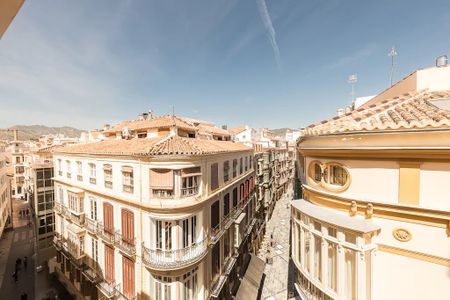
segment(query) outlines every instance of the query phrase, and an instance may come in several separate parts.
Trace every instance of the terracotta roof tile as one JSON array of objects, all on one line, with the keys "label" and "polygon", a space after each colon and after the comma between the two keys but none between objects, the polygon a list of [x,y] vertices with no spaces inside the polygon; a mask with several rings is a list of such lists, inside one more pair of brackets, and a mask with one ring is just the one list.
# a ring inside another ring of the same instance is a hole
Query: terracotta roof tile
[{"label": "terracotta roof tile", "polygon": [[193,138],[185,138],[177,136],[171,136],[169,137],[162,137],[124,140],[108,140],[86,144],[79,144],[56,149],[54,153],[81,154],[104,155],[120,155],[143,156],[175,155],[200,155],[252,150],[252,148],[244,145],[245,144],[228,141],[205,140]]},{"label": "terracotta roof tile", "polygon": [[332,134],[344,132],[366,131],[377,130],[390,130],[428,128],[450,128],[450,111],[433,105],[429,100],[448,98],[450,97],[450,91],[429,92],[425,90],[423,91],[406,93],[402,96],[384,100],[376,104],[372,104],[365,108],[355,110],[348,114],[338,117],[334,117],[326,121],[318,122],[307,127],[304,131],[304,135],[315,135]]},{"label": "terracotta roof tile", "polygon": [[136,131],[154,128],[164,128],[177,127],[182,129],[191,130],[196,130],[195,126],[192,125],[187,122],[176,116],[168,115],[164,116],[142,120],[125,121],[115,126],[110,129],[105,131],[105,133],[112,133],[121,132],[125,127],[132,131]]}]

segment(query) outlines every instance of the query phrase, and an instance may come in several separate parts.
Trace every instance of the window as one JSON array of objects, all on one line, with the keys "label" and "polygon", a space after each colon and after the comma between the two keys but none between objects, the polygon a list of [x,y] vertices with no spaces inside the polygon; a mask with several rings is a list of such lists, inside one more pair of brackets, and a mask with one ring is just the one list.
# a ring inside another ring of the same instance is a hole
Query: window
[{"label": "window", "polygon": [[244,173],[243,172],[243,159],[241,156],[240,161],[239,175],[240,174]]},{"label": "window", "polygon": [[155,278],[155,300],[170,300],[172,299],[171,295],[172,279],[171,277],[168,277],[156,275]]},{"label": "window", "polygon": [[183,281],[184,287],[183,292],[184,296],[184,300],[192,300],[197,299],[198,295],[198,291],[197,284],[198,280],[197,278],[197,274],[198,266],[191,271],[183,275]]},{"label": "window", "polygon": [[98,263],[98,241],[96,239],[92,238],[91,241],[91,253],[93,262],[96,264]]},{"label": "window", "polygon": [[68,192],[69,210],[73,211],[74,212],[79,213],[83,212],[83,207],[80,200],[79,196],[77,194],[70,192]]},{"label": "window", "polygon": [[249,170],[248,169],[248,157],[245,157],[245,171]]},{"label": "window", "polygon": [[105,245],[104,247],[105,251],[105,277],[106,281],[110,283],[114,282],[114,249],[110,247]]},{"label": "window", "polygon": [[238,163],[237,159],[233,159],[233,175],[232,175],[234,179],[237,175],[237,167]]},{"label": "window", "polygon": [[322,172],[321,167],[319,163],[314,163],[314,175],[313,177],[316,182],[320,182],[322,177]]},{"label": "window", "polygon": [[321,273],[322,265],[322,261],[321,238],[318,236],[314,235],[314,276],[318,281],[322,281],[322,271]]},{"label": "window", "polygon": [[77,179],[78,181],[82,181],[83,180],[82,173],[82,163],[81,161],[77,161],[76,163],[77,169]]},{"label": "window", "polygon": [[122,279],[123,285],[123,292],[126,298],[128,299],[132,299],[135,295],[135,271],[134,262],[130,259],[125,256],[122,256],[122,265],[123,281]]},{"label": "window", "polygon": [[169,169],[150,169],[150,188],[154,197],[161,198],[169,198],[173,197],[174,183],[174,175],[173,170]]},{"label": "window", "polygon": [[212,255],[211,260],[212,266],[211,270],[212,274],[212,280],[213,282],[217,280],[220,275],[220,267],[221,263],[220,258],[220,241],[214,245],[212,251]]},{"label": "window", "polygon": [[336,244],[328,242],[328,273],[327,271],[328,278],[328,287],[336,292],[337,290],[337,248]]},{"label": "window", "polygon": [[189,247],[190,246],[196,242],[196,227],[197,221],[196,216],[193,216],[189,218],[182,221],[183,239],[183,248]]},{"label": "window", "polygon": [[61,177],[62,173],[62,163],[61,159],[58,159],[57,162],[58,173]]},{"label": "window", "polygon": [[307,232],[305,234],[305,242],[304,240],[305,246],[305,266],[308,273],[310,272],[310,238],[311,240],[310,234],[311,233]]},{"label": "window", "polygon": [[223,178],[224,182],[227,182],[229,179],[229,162],[228,160],[224,162],[223,167]]},{"label": "window", "polygon": [[71,162],[68,160],[66,160],[66,166],[67,174],[66,172],[67,178],[71,178]]},{"label": "window", "polygon": [[103,167],[104,173],[104,184],[105,188],[112,189],[113,185],[113,184],[112,165],[109,164],[105,164]]},{"label": "window", "polygon": [[225,195],[223,199],[223,214],[224,216],[228,216],[230,209],[230,194],[229,193],[225,194]]},{"label": "window", "polygon": [[37,169],[36,172],[36,182],[37,188],[41,188],[52,187],[53,185],[53,179],[52,181],[53,173],[53,169],[51,168],[47,168],[45,169]]},{"label": "window", "polygon": [[97,203],[95,198],[91,197],[90,198],[90,219],[93,220],[97,221]]},{"label": "window", "polygon": [[89,163],[89,170],[90,180],[89,178],[90,183],[95,184],[96,184],[96,165],[93,163]]},{"label": "window", "polygon": [[182,181],[181,196],[184,197],[196,195],[198,194],[199,189],[200,175],[201,177],[200,167],[197,167],[193,168],[183,169],[181,172]]},{"label": "window", "polygon": [[238,190],[236,186],[233,190],[233,207],[236,207],[238,204]]},{"label": "window", "polygon": [[329,179],[330,184],[336,184],[334,185],[344,186],[347,182],[347,171],[343,168],[341,166],[335,165],[330,165],[329,167],[330,181]]},{"label": "window", "polygon": [[54,205],[54,192],[53,190],[50,190],[46,191],[40,191],[37,193],[38,205],[38,210],[39,212],[53,209]]},{"label": "window", "polygon": [[218,174],[218,163],[215,163],[211,165],[211,192],[219,187]]},{"label": "window", "polygon": [[157,220],[156,223],[156,248],[160,250],[168,251],[172,249],[172,226],[173,226],[172,222],[167,221],[163,221]]},{"label": "window", "polygon": [[211,228],[213,231],[213,232],[219,228],[220,220],[220,210],[219,201],[215,201],[211,206]]},{"label": "window", "polygon": [[129,193],[133,193],[134,191],[134,186],[133,169],[130,167],[122,167],[122,179],[123,191]]},{"label": "window", "polygon": [[126,243],[132,245],[134,245],[134,235],[135,237],[134,230],[134,213],[131,211],[127,209],[122,209],[121,213],[122,217],[122,240]]},{"label": "window", "polygon": [[345,291],[344,296],[345,294],[345,299],[352,300],[356,300],[356,258],[355,253],[353,250],[349,249],[345,249]]}]

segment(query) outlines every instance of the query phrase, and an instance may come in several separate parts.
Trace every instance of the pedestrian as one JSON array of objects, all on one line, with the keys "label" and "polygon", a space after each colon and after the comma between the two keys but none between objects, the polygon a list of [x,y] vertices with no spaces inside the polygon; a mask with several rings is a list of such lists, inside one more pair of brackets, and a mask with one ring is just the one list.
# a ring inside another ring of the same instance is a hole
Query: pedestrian
[{"label": "pedestrian", "polygon": [[13,277],[16,283],[18,280],[18,274],[19,273],[15,272],[13,273]]},{"label": "pedestrian", "polygon": [[26,214],[28,217],[29,215],[29,209],[27,207]]},{"label": "pedestrian", "polygon": [[27,293],[23,293],[21,296],[21,300],[27,300]]},{"label": "pedestrian", "polygon": [[24,267],[27,268],[27,256],[25,256],[24,259]]}]

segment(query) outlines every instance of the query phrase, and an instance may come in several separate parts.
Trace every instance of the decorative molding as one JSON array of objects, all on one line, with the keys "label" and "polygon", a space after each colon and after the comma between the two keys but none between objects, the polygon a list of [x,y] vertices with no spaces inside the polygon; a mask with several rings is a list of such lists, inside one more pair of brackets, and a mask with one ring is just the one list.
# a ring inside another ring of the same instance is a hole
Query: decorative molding
[{"label": "decorative molding", "polygon": [[393,203],[371,202],[357,199],[353,199],[336,195],[315,189],[307,185],[302,185],[304,193],[309,201],[317,205],[328,207],[346,212],[349,212],[349,207],[352,201],[356,201],[358,214],[363,215],[365,214],[365,208],[369,204],[373,204],[373,217],[376,217],[401,221],[411,223],[443,228],[447,230],[447,234],[450,238],[450,211],[445,211],[423,208],[423,207]]},{"label": "decorative molding", "polygon": [[424,261],[427,262],[445,266],[448,267],[450,266],[450,259],[419,252],[382,244],[378,244],[378,250],[384,252],[402,256],[411,258]]},{"label": "decorative molding", "polygon": [[412,235],[410,231],[406,229],[402,228],[394,228],[392,232],[395,239],[396,239],[401,242],[407,242],[411,240],[412,239]]}]

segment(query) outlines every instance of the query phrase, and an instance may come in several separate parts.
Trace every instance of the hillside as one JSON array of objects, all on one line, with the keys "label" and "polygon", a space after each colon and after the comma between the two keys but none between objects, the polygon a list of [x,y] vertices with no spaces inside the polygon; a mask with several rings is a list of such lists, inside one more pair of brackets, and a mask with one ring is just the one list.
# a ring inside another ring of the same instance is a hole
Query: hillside
[{"label": "hillside", "polygon": [[19,140],[37,140],[40,136],[50,134],[63,134],[68,137],[79,137],[82,131],[78,129],[70,127],[64,126],[66,127],[49,127],[42,125],[17,125],[4,129],[0,129],[0,140],[13,140],[13,134],[12,130],[15,129],[19,130]]}]

